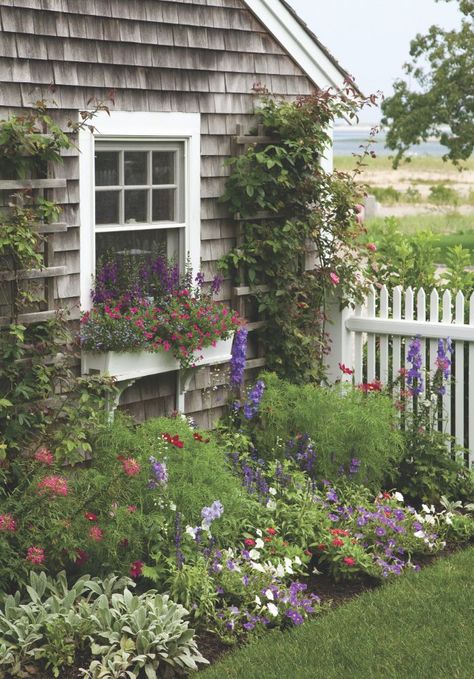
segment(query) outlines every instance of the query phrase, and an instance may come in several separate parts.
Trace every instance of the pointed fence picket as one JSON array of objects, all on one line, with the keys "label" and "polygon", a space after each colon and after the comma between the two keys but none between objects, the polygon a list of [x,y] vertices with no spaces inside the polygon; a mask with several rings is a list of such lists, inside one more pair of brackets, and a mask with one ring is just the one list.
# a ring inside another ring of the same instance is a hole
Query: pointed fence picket
[{"label": "pointed fence picket", "polygon": [[[402,367],[407,369],[411,367],[407,359],[410,341],[416,336],[420,337],[423,375],[429,373],[433,376],[437,368],[438,341],[451,339],[453,348],[451,357],[454,368],[452,378],[445,382],[446,390],[442,397],[442,408],[439,419],[440,427],[455,438],[455,443],[468,449],[468,464],[474,467],[474,293],[468,301],[460,291],[454,297],[448,289],[441,298],[435,289],[428,296],[423,289],[418,289],[416,293],[410,288],[403,290],[399,287],[389,290],[384,286],[377,290],[371,288],[364,304],[358,305],[352,310],[345,310],[343,320],[345,342],[350,344],[341,348],[346,365],[352,356],[355,383],[380,381],[384,384],[396,382]],[[396,384],[394,388],[396,399],[404,398]],[[419,399],[426,399],[426,380],[424,384]],[[405,407],[412,407],[412,399],[405,399]],[[339,358],[333,355],[332,362],[336,366]]]}]

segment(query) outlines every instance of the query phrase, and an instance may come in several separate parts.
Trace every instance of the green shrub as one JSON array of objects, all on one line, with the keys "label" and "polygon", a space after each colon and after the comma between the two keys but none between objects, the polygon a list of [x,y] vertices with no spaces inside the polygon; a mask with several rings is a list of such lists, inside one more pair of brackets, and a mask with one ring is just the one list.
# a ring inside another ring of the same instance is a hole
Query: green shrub
[{"label": "green shrub", "polygon": [[437,184],[430,187],[430,192],[428,198],[429,202],[439,205],[452,205],[456,206],[459,202],[459,196],[456,190],[450,187],[448,187],[442,184]]},{"label": "green shrub", "polygon": [[392,187],[374,187],[372,186],[367,189],[369,193],[375,196],[376,200],[383,204],[392,205],[396,203],[400,202],[402,195],[400,192]]},{"label": "green shrub", "polygon": [[262,378],[266,386],[260,409],[260,421],[255,427],[254,435],[259,455],[265,458],[276,456],[280,457],[285,453],[282,444],[298,434],[308,433],[316,444],[317,470],[320,478],[336,478],[341,465],[348,469],[353,458],[359,459],[361,463],[357,478],[365,483],[379,487],[387,471],[396,465],[402,454],[401,439],[395,428],[394,410],[390,398],[377,393],[365,394],[353,388],[336,387],[328,388],[310,384],[302,386],[293,385],[278,378],[272,374],[265,374]]}]

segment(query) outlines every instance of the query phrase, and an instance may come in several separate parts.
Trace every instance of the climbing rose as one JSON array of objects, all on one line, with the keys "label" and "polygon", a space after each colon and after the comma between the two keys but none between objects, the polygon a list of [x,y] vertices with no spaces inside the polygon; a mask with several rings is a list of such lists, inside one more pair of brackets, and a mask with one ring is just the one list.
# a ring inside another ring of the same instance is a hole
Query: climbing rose
[{"label": "climbing rose", "polygon": [[36,452],[34,456],[37,461],[48,466],[52,465],[54,461],[54,457],[49,449],[45,447],[40,447]]},{"label": "climbing rose", "polygon": [[123,471],[127,476],[131,477],[135,476],[139,474],[141,468],[139,463],[133,458],[127,458],[122,460]]},{"label": "climbing rose", "polygon": [[26,560],[30,561],[33,564],[40,564],[44,562],[45,558],[44,549],[39,547],[32,546],[27,549],[27,553]]},{"label": "climbing rose", "polygon": [[16,523],[14,519],[11,514],[7,513],[8,514],[0,514],[0,532],[14,532],[16,529]]},{"label": "climbing rose", "polygon": [[53,475],[44,478],[41,482],[39,482],[37,487],[40,492],[44,492],[49,491],[53,495],[60,496],[64,496],[64,497],[68,495],[68,484],[67,480],[63,477]]}]

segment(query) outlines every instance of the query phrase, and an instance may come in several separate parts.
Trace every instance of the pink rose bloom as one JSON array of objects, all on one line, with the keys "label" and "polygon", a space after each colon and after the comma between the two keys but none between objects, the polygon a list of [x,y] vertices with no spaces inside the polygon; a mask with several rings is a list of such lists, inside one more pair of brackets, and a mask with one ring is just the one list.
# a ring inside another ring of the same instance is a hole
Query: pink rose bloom
[{"label": "pink rose bloom", "polygon": [[340,280],[340,278],[333,272],[330,273],[330,278],[333,284],[335,285],[339,284]]},{"label": "pink rose bloom", "polygon": [[367,244],[367,249],[368,249],[373,252],[374,252],[378,249],[377,248],[376,244],[371,242]]},{"label": "pink rose bloom", "polygon": [[139,577],[142,573],[144,564],[142,561],[138,560],[131,564],[130,573],[131,577],[135,579]]}]

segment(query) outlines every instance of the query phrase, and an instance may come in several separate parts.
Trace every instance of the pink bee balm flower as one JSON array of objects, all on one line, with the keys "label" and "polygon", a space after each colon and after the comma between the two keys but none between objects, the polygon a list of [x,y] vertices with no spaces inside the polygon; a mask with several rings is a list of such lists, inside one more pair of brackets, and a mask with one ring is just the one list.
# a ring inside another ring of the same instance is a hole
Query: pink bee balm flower
[{"label": "pink bee balm flower", "polygon": [[16,522],[10,513],[5,514],[0,514],[0,532],[15,532],[16,528]]},{"label": "pink bee balm flower", "polygon": [[61,496],[68,496],[68,483],[66,479],[62,477],[53,475],[44,478],[37,486],[39,491],[45,492],[49,491],[52,495]]},{"label": "pink bee balm flower", "polygon": [[92,540],[96,542],[98,542],[102,541],[104,537],[104,533],[102,529],[101,529],[97,526],[92,526],[89,531],[89,535]]},{"label": "pink bee balm flower", "polygon": [[50,450],[45,447],[40,447],[34,455],[35,460],[39,462],[48,466],[52,465],[54,461],[54,457]]},{"label": "pink bee balm flower", "polygon": [[335,285],[339,284],[340,280],[340,278],[333,272],[331,272],[329,276],[333,284]]},{"label": "pink bee balm flower", "polygon": [[38,565],[43,563],[45,559],[44,549],[39,547],[32,546],[27,549],[26,561],[27,560],[33,564],[37,564]]},{"label": "pink bee balm flower", "polygon": [[130,573],[131,577],[135,579],[139,577],[142,573],[144,564],[142,561],[138,560],[131,564],[130,571]]},{"label": "pink bee balm flower", "polygon": [[131,477],[135,476],[139,474],[141,468],[139,463],[133,458],[127,458],[122,461],[123,470],[126,475]]}]

